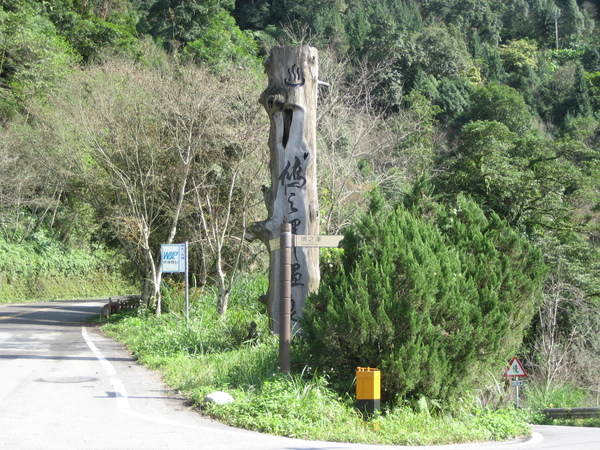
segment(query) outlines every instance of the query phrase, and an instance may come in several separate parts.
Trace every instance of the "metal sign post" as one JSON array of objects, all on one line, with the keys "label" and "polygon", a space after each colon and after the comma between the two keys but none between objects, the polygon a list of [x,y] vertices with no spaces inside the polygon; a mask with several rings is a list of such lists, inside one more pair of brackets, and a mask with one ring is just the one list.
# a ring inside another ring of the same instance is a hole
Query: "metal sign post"
[{"label": "metal sign post", "polygon": [[519,408],[519,391],[520,387],[524,385],[524,381],[522,380],[518,380],[515,379],[511,380],[511,386],[517,387],[516,388],[516,404],[515,402],[516,408]]},{"label": "metal sign post", "polygon": [[189,319],[189,297],[188,274],[189,270],[188,257],[188,241],[182,244],[162,244],[161,249],[162,273],[184,273],[185,283],[185,294],[186,316],[186,323]]},{"label": "metal sign post", "polygon": [[188,240],[185,243],[185,256],[186,254],[185,261],[185,295],[186,315],[186,323],[189,322],[189,268],[188,247],[189,249]]},{"label": "metal sign post", "polygon": [[519,408],[519,393],[520,387],[524,385],[524,381],[517,378],[524,378],[528,376],[522,365],[520,361],[516,356],[511,361],[506,369],[503,374],[503,378],[511,378],[511,386],[514,386],[516,389],[516,408]]},{"label": "metal sign post", "polygon": [[273,239],[268,243],[271,251],[280,250],[280,279],[279,340],[279,361],[280,371],[290,373],[290,352],[291,330],[291,296],[292,272],[291,268],[292,264],[292,247],[337,247],[344,236],[310,235],[292,235],[292,225],[289,223],[282,223],[281,228],[280,239]]}]

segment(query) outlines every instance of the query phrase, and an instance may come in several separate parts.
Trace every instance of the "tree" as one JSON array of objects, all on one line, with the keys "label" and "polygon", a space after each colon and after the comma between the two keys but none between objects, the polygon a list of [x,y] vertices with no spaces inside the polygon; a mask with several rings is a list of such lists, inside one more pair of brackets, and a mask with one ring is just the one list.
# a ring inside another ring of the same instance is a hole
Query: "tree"
[{"label": "tree", "polygon": [[342,263],[324,276],[318,293],[309,297],[304,328],[313,359],[324,366],[334,368],[334,381],[347,383],[358,366],[378,367],[386,375],[382,381],[384,399],[397,402],[417,397],[452,398],[461,395],[465,385],[473,381],[463,367],[470,367],[475,374],[478,367],[490,367],[516,350],[534,313],[544,275],[541,253],[535,250],[496,216],[486,219],[481,209],[472,201],[459,197],[455,205],[446,207],[430,202],[420,203],[420,190],[410,203],[387,210],[380,197],[375,196],[369,211],[344,233]]},{"label": "tree", "polygon": [[464,40],[451,31],[454,31],[444,26],[426,27],[419,35],[416,42],[416,49],[415,60],[417,64],[437,79],[441,79],[445,77],[455,78],[461,75],[469,69],[472,64],[471,59],[466,47]]},{"label": "tree", "polygon": [[494,83],[476,87],[470,94],[469,101],[470,104],[462,118],[462,122],[473,121],[496,121],[505,125],[510,131],[522,134],[530,132],[533,127],[533,116],[523,98],[516,90],[508,86]]},{"label": "tree", "polygon": [[451,25],[461,30],[466,34],[467,31],[476,30],[479,37],[486,42],[496,46],[501,39],[501,21],[497,11],[498,8],[492,2],[477,0],[461,0],[459,1],[435,1],[429,2],[428,9],[431,13],[442,16],[446,25]]},{"label": "tree", "polygon": [[522,40],[515,40],[499,47],[499,52],[504,64],[504,69],[508,72],[518,72],[523,70],[527,67],[535,69],[538,64],[537,46],[535,42],[524,39]]},{"label": "tree", "polygon": [[350,80],[346,79],[349,67],[349,61],[338,61],[336,53],[324,52],[321,56],[320,78],[330,84],[320,92],[317,126],[318,148],[322,151],[319,160],[318,183],[320,192],[321,226],[326,234],[337,234],[343,228],[349,225],[356,212],[356,208],[365,206],[365,196],[375,183],[393,183],[394,176],[387,173],[390,166],[399,159],[390,157],[396,141],[396,136],[386,122],[384,109],[375,104],[374,93],[379,86],[377,76],[379,68],[365,64],[357,69]]},{"label": "tree", "polygon": [[153,70],[142,70],[127,62],[115,62],[74,74],[58,95],[52,99],[52,109],[45,118],[47,127],[56,129],[54,137],[65,165],[64,171],[114,234],[135,266],[141,282],[143,299],[155,302],[157,315],[161,313],[160,290],[161,273],[159,256],[160,244],[172,243],[177,234],[189,190],[194,167],[200,164],[211,164],[212,148],[220,148],[219,134],[223,133],[212,125],[221,114],[221,92],[217,89],[205,89],[215,83],[214,79],[198,68],[173,65]]},{"label": "tree", "polygon": [[183,55],[194,61],[207,64],[218,71],[222,71],[233,64],[252,63],[258,67],[258,61],[255,56],[258,52],[257,46],[253,37],[248,33],[241,31],[236,25],[235,20],[226,12],[224,11],[214,17],[212,22],[205,27],[201,36],[187,44],[183,51]]},{"label": "tree", "polygon": [[532,342],[527,363],[531,369],[531,373],[538,381],[542,390],[546,392],[557,386],[566,383],[573,383],[586,372],[580,369],[585,365],[578,362],[578,357],[583,352],[588,353],[588,358],[593,358],[593,352],[585,352],[588,340],[593,331],[597,331],[598,322],[583,321],[576,315],[583,314],[597,318],[597,313],[581,290],[562,279],[559,272],[551,276],[545,287],[543,302],[540,306],[531,335]]},{"label": "tree", "polygon": [[235,8],[232,12],[232,15],[240,28],[246,30],[264,30],[270,22],[270,6],[268,0],[237,0],[235,3]]},{"label": "tree", "polygon": [[[21,244],[28,239],[44,225],[48,225],[48,228],[59,228],[58,224],[62,213],[67,209],[65,205],[67,186],[64,180],[56,179],[42,159],[38,158],[32,144],[37,138],[35,133],[29,126],[13,123],[0,129],[0,232],[4,241],[8,243]],[[66,240],[66,233],[62,237]]]},{"label": "tree", "polygon": [[549,109],[546,119],[554,124],[559,130],[563,130],[568,127],[570,121],[576,118],[586,117],[591,116],[592,109],[591,108],[590,90],[580,62],[564,64],[555,71],[552,78],[548,84],[545,92]]},{"label": "tree", "polygon": [[251,58],[256,52],[256,47],[250,34],[240,30],[231,15],[235,2],[231,0],[195,0],[183,2],[176,0],[147,0],[140,3],[139,10],[141,17],[137,27],[139,31],[162,41],[170,50],[179,51],[187,49],[188,55],[216,65],[232,59],[236,61]]},{"label": "tree", "polygon": [[464,77],[458,78],[444,78],[437,83],[437,94],[433,102],[441,110],[437,117],[447,123],[451,123],[467,111],[471,105],[470,100],[470,95],[474,88],[474,84]]},{"label": "tree", "polygon": [[577,3],[577,0],[559,0],[559,6],[561,9],[561,13],[558,19],[559,32],[564,36],[563,41],[567,45],[582,38],[585,33],[585,19]]},{"label": "tree", "polygon": [[210,163],[195,165],[192,176],[191,200],[187,206],[190,210],[186,222],[191,231],[191,239],[200,250],[194,253],[200,257],[195,270],[203,284],[208,281],[215,283],[218,290],[217,309],[222,318],[226,315],[230,293],[234,283],[244,269],[254,264],[256,259],[255,247],[246,242],[243,236],[251,220],[259,216],[259,200],[263,196],[261,183],[267,178],[261,175],[267,157],[264,142],[268,121],[256,99],[259,94],[257,79],[250,71],[229,71],[230,81],[219,87],[223,107],[219,116],[220,125],[215,127],[223,129],[218,141],[214,142],[209,155]]},{"label": "tree", "polygon": [[600,321],[598,303],[600,283],[596,276],[600,266],[600,252],[593,240],[588,240],[585,233],[564,232],[562,233],[546,233],[535,242],[544,251],[546,263],[550,270],[550,275],[544,287],[543,301],[530,329],[524,347],[527,351],[527,362],[531,370],[531,374],[545,393],[559,387],[569,383],[583,391],[594,392],[600,380],[596,368],[598,358]]},{"label": "tree", "polygon": [[512,132],[500,122],[476,121],[465,125],[462,130],[459,145],[454,156],[445,162],[447,171],[435,180],[441,194],[451,198],[461,192],[471,195],[486,211],[493,211],[513,226],[533,235],[546,230],[566,230],[579,229],[580,225],[573,212],[581,202],[593,201],[595,191],[591,183],[596,172],[596,164],[588,160],[593,154],[581,141],[566,139],[553,142],[534,136],[520,136]]},{"label": "tree", "polygon": [[136,19],[131,8],[131,2],[124,0],[110,0],[84,1],[58,0],[51,2],[38,1],[33,0],[32,3],[38,3],[35,7],[43,11],[43,15],[53,23],[59,35],[65,39],[81,59],[87,62],[99,57],[106,52],[120,54],[132,55],[137,52],[137,32],[135,28]]},{"label": "tree", "polygon": [[340,61],[334,52],[321,52],[321,65],[320,78],[329,84],[320,91],[317,124],[318,146],[320,150],[318,180],[320,191],[321,226],[326,234],[336,234],[349,225],[355,216],[357,209],[366,207],[368,192],[378,185],[381,191],[392,198],[397,198],[416,177],[430,168],[432,163],[437,129],[435,117],[440,110],[422,95],[414,93],[403,98],[400,107],[391,114],[392,108],[376,97],[381,87],[380,72],[386,68],[384,64],[375,66],[365,63],[352,70],[349,60]]},{"label": "tree", "polygon": [[534,2],[527,0],[510,0],[503,3],[501,10],[505,36],[506,40],[528,38],[537,40],[540,43],[550,47],[554,47],[555,35],[554,16],[556,9],[555,0],[538,0]]},{"label": "tree", "polygon": [[475,58],[480,58],[483,65],[481,69],[481,73],[484,79],[497,83],[501,81],[505,73],[501,58],[497,47],[486,45],[484,45],[481,50],[481,55],[476,55]]},{"label": "tree", "polygon": [[6,12],[0,7],[0,89],[0,119],[9,118],[14,111],[19,109],[26,98],[32,96],[43,96],[59,81],[69,73],[72,64],[76,62],[76,58],[72,50],[62,37],[58,35],[54,26],[47,18],[35,14],[30,8],[17,12]]}]

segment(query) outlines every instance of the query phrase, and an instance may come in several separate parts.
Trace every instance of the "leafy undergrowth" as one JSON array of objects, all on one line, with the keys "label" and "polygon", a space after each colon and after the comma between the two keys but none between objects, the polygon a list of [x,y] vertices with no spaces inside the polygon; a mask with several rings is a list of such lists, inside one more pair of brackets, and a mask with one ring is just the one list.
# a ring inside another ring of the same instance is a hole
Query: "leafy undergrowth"
[{"label": "leafy undergrowth", "polygon": [[58,299],[94,298],[114,295],[119,292],[126,293],[135,291],[134,285],[120,269],[125,263],[123,257],[111,250],[99,246],[93,250],[83,248],[75,249],[54,241],[46,231],[41,230],[34,233],[23,242],[16,243],[8,242],[0,234],[0,252],[3,256],[0,260],[0,304],[60,300]]},{"label": "leafy undergrowth", "polygon": [[267,433],[306,439],[374,444],[403,445],[438,445],[463,442],[474,442],[505,439],[530,434],[530,429],[515,412],[510,411],[460,414],[460,418],[450,415],[433,414],[414,411],[411,407],[396,408],[365,418],[353,408],[350,399],[341,399],[327,389],[323,378],[309,381],[294,377],[279,376],[267,381],[254,392],[238,391],[239,396],[235,403],[222,405],[209,405],[206,410],[211,416],[231,425]]},{"label": "leafy undergrowth", "polygon": [[566,419],[549,419],[545,424],[554,425],[570,426],[583,427],[600,427],[600,418],[596,418]]},{"label": "leafy undergrowth", "polygon": [[[278,341],[268,330],[268,322],[265,313],[254,306],[232,304],[226,319],[218,319],[211,302],[207,300],[197,307],[188,322],[178,313],[164,314],[159,318],[143,313],[125,313],[112,316],[104,328],[107,334],[124,342],[141,363],[161,372],[167,384],[183,393],[211,417],[234,426],[284,436],[317,440],[375,444],[428,445],[500,440],[529,435],[530,430],[522,411],[512,409],[491,411],[463,406],[454,408],[430,408],[426,399],[419,402],[419,407],[395,407],[366,418],[354,408],[352,394],[334,392],[323,375],[298,367],[299,372],[286,375],[278,371]],[[213,391],[226,391],[236,399],[233,403],[221,405],[204,403],[204,396]],[[256,333],[248,337],[248,328],[251,321],[257,322]]]},{"label": "leafy undergrowth", "polygon": [[531,411],[536,411],[536,413],[531,415],[530,422],[534,424],[571,426],[584,427],[600,427],[600,417],[559,419],[546,416],[542,411],[547,408],[563,408],[592,407],[598,405],[598,399],[595,392],[591,392],[580,388],[570,383],[557,383],[550,385],[536,384],[532,383],[524,392],[524,401],[525,407]]}]

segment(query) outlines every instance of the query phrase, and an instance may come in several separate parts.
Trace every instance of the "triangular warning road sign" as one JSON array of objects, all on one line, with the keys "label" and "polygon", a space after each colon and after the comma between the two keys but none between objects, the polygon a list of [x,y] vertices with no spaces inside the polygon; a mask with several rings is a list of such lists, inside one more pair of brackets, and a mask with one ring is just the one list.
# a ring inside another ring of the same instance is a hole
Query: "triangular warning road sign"
[{"label": "triangular warning road sign", "polygon": [[509,364],[504,373],[502,377],[526,377],[528,376],[523,367],[521,363],[517,357],[514,357]]}]

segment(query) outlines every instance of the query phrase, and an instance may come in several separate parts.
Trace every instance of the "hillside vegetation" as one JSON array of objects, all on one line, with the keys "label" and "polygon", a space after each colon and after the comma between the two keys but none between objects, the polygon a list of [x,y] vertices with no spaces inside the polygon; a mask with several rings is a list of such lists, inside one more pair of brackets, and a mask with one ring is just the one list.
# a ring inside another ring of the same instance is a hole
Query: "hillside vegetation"
[{"label": "hillside vegetation", "polygon": [[[3,0],[0,9],[0,301],[48,298],[68,297],[123,293],[132,283],[156,315],[176,312],[178,276],[163,282],[158,254],[162,243],[190,241],[192,284],[198,290],[213,290],[220,318],[226,321],[230,295],[240,278],[263,275],[269,258],[264,248],[244,242],[244,231],[251,222],[264,219],[263,185],[268,185],[268,118],[257,101],[267,82],[260,61],[274,45],[311,45],[319,48],[321,86],[318,109],[318,185],[322,234],[346,234],[344,250],[322,251],[323,291],[311,298],[301,354],[320,368],[380,364],[396,376],[385,384],[386,401],[397,405],[426,396],[445,401],[468,388],[487,406],[507,404],[509,396],[500,378],[503,363],[518,354],[530,374],[537,405],[573,406],[567,392],[583,406],[598,405],[600,378],[600,170],[600,10],[596,2],[573,0],[308,0],[302,1],[242,0]],[[330,373],[328,380],[335,389],[348,391],[351,375]],[[467,363],[480,369],[476,375],[459,380],[455,370]],[[298,371],[311,364],[298,360]],[[423,371],[436,374],[424,382]]]}]

